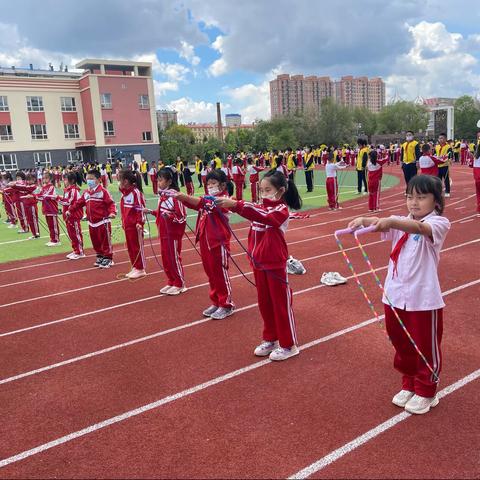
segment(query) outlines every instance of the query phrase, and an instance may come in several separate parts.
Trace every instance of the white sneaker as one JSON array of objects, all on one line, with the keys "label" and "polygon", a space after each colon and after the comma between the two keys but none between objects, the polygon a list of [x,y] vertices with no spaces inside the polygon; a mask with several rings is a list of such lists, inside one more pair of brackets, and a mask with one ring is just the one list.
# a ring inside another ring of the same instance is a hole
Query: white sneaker
[{"label": "white sneaker", "polygon": [[167,295],[171,295],[173,296],[178,295],[187,291],[187,288],[185,287],[180,287],[172,286],[166,293]]},{"label": "white sneaker", "polygon": [[438,397],[436,396],[429,398],[420,396],[415,394],[405,405],[405,410],[410,413],[415,414],[422,414],[429,413],[430,409],[438,405],[439,401]]},{"label": "white sneaker", "polygon": [[402,390],[395,395],[392,400],[393,404],[399,407],[404,408],[408,401],[415,395],[414,392],[402,389]]},{"label": "white sneaker", "polygon": [[16,228],[17,228],[15,224],[10,224],[7,228],[11,229]]},{"label": "white sneaker", "polygon": [[20,234],[24,234],[29,233],[29,230],[18,230],[17,233]]},{"label": "white sneaker", "polygon": [[320,282],[321,283],[328,286],[333,286],[337,285],[336,281],[332,276],[332,272],[324,272],[322,275]]},{"label": "white sneaker", "polygon": [[272,351],[269,356],[270,360],[275,361],[282,361],[294,356],[298,355],[299,353],[298,347],[294,344],[291,348],[287,348],[279,347]]},{"label": "white sneaker", "polygon": [[72,257],[75,253],[76,252],[72,252],[66,255],[67,260],[68,259],[71,259]]},{"label": "white sneaker", "polygon": [[234,312],[234,307],[227,308],[223,307],[221,307],[217,309],[209,316],[213,319],[218,320],[219,320],[223,319],[233,314]]},{"label": "white sneaker", "polygon": [[32,236],[28,238],[28,240],[32,240],[39,239],[40,237],[40,235],[36,236]]},{"label": "white sneaker", "polygon": [[447,198],[451,196],[450,193],[446,193],[443,195]]},{"label": "white sneaker", "polygon": [[306,270],[302,263],[298,260],[290,256],[287,261],[287,273],[289,274],[293,274],[302,275],[306,273]]},{"label": "white sneaker", "polygon": [[256,347],[254,351],[254,355],[261,357],[267,356],[278,347],[278,341],[273,342],[267,341],[263,341],[261,344]]},{"label": "white sneaker", "polygon": [[47,245],[45,246],[52,247],[59,246],[62,244],[59,242],[49,242],[45,244]]},{"label": "white sneaker", "polygon": [[161,289],[160,288],[160,293],[162,294],[166,294],[168,290],[169,290],[173,287],[170,285],[166,285],[166,286]]},{"label": "white sneaker", "polygon": [[212,305],[203,311],[203,316],[210,317],[215,311],[219,309],[219,307]]},{"label": "white sneaker", "polygon": [[347,283],[347,279],[339,274],[338,272],[331,272],[331,276],[337,283],[338,284],[343,284]]},{"label": "white sneaker", "polygon": [[74,251],[68,258],[72,260],[77,260],[81,258],[84,258],[85,256],[85,254],[76,254]]},{"label": "white sneaker", "polygon": [[127,275],[126,273],[126,277],[130,279],[137,279],[147,275],[146,274],[145,270],[140,270],[133,268]]}]

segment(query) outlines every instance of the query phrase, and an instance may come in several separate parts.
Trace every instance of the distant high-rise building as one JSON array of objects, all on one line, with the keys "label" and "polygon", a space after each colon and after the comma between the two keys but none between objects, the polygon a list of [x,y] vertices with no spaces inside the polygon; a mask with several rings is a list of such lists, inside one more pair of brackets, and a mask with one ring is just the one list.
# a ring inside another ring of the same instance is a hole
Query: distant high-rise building
[{"label": "distant high-rise building", "polygon": [[225,117],[225,123],[227,127],[240,126],[241,124],[241,115],[239,114],[226,114]]},{"label": "distant high-rise building", "polygon": [[173,124],[177,124],[177,112],[173,110],[172,111],[163,109],[165,110],[157,110],[156,114],[157,118],[157,123],[160,130],[165,130],[169,125]]},{"label": "distant high-rise building", "polygon": [[270,91],[271,113],[272,117],[280,116],[298,112],[319,112],[322,99],[331,98],[345,106],[354,107],[364,107],[374,112],[380,111],[385,104],[385,84],[381,78],[374,78],[345,76],[336,82],[329,77],[294,75],[278,75],[276,79],[270,82]]}]

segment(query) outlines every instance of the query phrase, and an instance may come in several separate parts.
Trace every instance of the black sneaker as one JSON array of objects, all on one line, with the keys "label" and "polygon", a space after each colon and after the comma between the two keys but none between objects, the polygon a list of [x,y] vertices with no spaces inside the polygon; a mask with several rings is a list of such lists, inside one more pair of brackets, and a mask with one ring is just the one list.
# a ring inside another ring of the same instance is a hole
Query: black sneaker
[{"label": "black sneaker", "polygon": [[107,269],[114,265],[114,263],[112,259],[108,258],[103,258],[103,259],[100,265],[99,264],[99,268]]},{"label": "black sneaker", "polygon": [[94,264],[95,267],[100,267],[100,266],[102,263],[104,259],[105,258],[101,256],[97,256],[96,260]]}]

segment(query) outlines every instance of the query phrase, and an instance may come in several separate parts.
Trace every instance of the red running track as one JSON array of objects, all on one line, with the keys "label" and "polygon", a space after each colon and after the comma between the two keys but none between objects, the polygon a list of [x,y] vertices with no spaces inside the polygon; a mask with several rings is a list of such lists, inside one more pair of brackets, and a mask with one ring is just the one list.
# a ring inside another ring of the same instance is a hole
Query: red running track
[{"label": "red running track", "polygon": [[[1,478],[106,477],[284,477],[294,474],[399,412],[389,401],[398,386],[398,377],[391,367],[392,349],[374,322],[359,328],[357,324],[372,317],[353,281],[344,287],[320,288],[317,281],[324,270],[347,271],[331,237],[291,245],[291,253],[301,258],[324,256],[305,262],[309,274],[292,279],[300,341],[306,347],[299,357],[280,364],[260,363],[251,354],[261,332],[253,288],[242,278],[234,279],[234,293],[240,311],[224,322],[209,321],[40,372],[0,384],[0,407],[4,424],[0,427],[0,457],[13,462],[0,469]],[[443,399],[435,411],[421,418],[410,418],[313,475],[333,478],[356,477],[439,477],[478,476],[479,466],[473,459],[477,448],[471,436],[442,428],[447,423],[466,432],[476,414],[471,396],[479,392],[474,382]],[[157,298],[1,337],[1,378],[5,379],[136,338],[199,320],[199,309],[205,305],[207,287],[199,287],[177,299]],[[478,308],[479,266],[470,260],[478,253],[478,220],[471,217],[475,205],[466,198],[474,192],[465,175],[453,178],[460,195],[452,196],[447,216],[455,222],[442,254],[441,285],[448,292],[446,316],[444,387],[480,367],[476,338],[479,324],[468,320]],[[79,311],[74,294],[62,294],[47,301],[40,299],[28,304],[28,315],[21,315],[20,304],[0,309],[2,333],[56,320]],[[118,284],[103,287],[101,296],[86,294],[91,310],[155,293],[161,283],[153,276],[119,291]],[[361,213],[356,207],[364,198],[350,202],[350,209],[292,223],[292,228],[306,226],[287,235],[290,242],[327,235],[347,221],[313,225]],[[27,291],[8,287],[10,302],[43,295],[49,288],[49,280],[38,280]],[[385,266],[389,247],[371,236],[367,250],[376,266]],[[98,283],[98,279],[80,273],[64,276],[58,292],[74,288],[80,282]],[[466,460],[434,463],[453,440]],[[169,402],[133,417],[131,410],[163,398]],[[53,266],[47,265],[23,272],[23,279],[42,277]],[[129,411],[125,419],[98,430],[91,425]],[[200,267],[191,266],[191,284],[203,282]],[[92,430],[70,441],[57,439],[87,427]],[[431,441],[432,447],[412,448],[411,438]],[[350,255],[361,272],[367,271],[357,251]],[[372,277],[365,275],[363,279],[369,292],[376,293]],[[56,442],[43,452],[29,451],[50,441]],[[192,393],[184,390],[215,379],[216,384],[206,384]],[[65,272],[69,264],[54,264],[55,273]],[[0,285],[10,282],[6,273],[0,276]],[[250,272],[244,258],[237,257],[245,271]],[[407,470],[403,453],[410,455]],[[390,454],[391,444],[400,446]],[[307,342],[324,339],[313,346]],[[460,404],[465,417],[458,414]],[[327,336],[340,331],[334,339]]]}]

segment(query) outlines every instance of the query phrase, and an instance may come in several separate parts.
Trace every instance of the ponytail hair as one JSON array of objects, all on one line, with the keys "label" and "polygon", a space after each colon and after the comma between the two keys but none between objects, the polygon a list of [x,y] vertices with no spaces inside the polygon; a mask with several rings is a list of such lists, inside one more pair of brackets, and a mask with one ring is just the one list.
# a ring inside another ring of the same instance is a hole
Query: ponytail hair
[{"label": "ponytail hair", "polygon": [[130,184],[134,186],[141,192],[143,192],[141,175],[139,171],[135,171],[124,169],[119,172],[119,178],[127,180]]},{"label": "ponytail hair", "polygon": [[283,187],[285,191],[282,198],[289,207],[295,210],[301,209],[302,205],[302,200],[300,196],[297,188],[295,184],[292,179],[287,179],[283,173],[279,171],[270,170],[263,177],[263,179],[266,179],[278,190]]},{"label": "ponytail hair", "polygon": [[171,183],[169,188],[178,191],[180,191],[178,184],[177,176],[176,172],[174,172],[172,168],[167,167],[163,167],[158,171],[157,176],[159,178],[163,178]]}]

